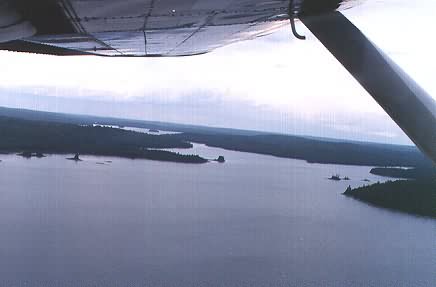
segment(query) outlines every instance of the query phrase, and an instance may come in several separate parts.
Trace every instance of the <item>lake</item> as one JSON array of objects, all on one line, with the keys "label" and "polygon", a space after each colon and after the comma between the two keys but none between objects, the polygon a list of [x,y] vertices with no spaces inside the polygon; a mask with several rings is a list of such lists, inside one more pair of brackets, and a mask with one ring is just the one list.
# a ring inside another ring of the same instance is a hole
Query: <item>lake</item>
[{"label": "lake", "polygon": [[[197,153],[206,158],[225,157],[227,163],[221,164],[215,162],[199,165],[104,157],[82,156],[83,162],[68,161],[64,155],[54,155],[39,159],[26,159],[13,155],[0,155],[0,285],[9,286],[259,286],[431,286],[436,281],[434,244],[436,226],[433,220],[380,209],[341,195],[349,184],[353,187],[365,184],[362,180],[383,181],[387,179],[369,174],[370,167],[310,164],[304,161],[230,151],[195,144],[193,149],[182,151],[186,153]],[[335,173],[350,177],[350,181],[331,181],[326,179]]]}]

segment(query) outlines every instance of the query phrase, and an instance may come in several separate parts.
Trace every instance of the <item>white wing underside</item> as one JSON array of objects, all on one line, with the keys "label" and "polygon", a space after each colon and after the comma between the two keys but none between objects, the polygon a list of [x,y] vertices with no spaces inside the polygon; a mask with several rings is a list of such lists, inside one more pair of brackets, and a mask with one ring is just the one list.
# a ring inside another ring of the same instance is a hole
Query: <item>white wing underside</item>
[{"label": "white wing underside", "polygon": [[[266,35],[288,23],[288,14],[289,0],[122,0],[56,0],[55,3],[72,27],[71,33],[59,33],[41,34],[37,27],[29,30],[19,39],[32,43],[41,44],[68,49],[84,53],[108,56],[185,56],[205,53],[226,45],[243,40],[247,40]],[[356,1],[346,1],[343,5],[344,10]],[[28,37],[30,32],[35,31],[35,35]]]}]

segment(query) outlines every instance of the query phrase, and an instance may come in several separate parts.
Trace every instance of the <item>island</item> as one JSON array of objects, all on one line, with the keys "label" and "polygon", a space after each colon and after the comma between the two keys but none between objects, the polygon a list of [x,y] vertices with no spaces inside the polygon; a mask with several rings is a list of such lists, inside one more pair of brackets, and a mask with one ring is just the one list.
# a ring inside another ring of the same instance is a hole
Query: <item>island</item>
[{"label": "island", "polygon": [[339,174],[333,174],[332,176],[327,179],[335,181],[340,181],[342,180],[347,181],[352,180],[347,176],[346,176],[342,178],[341,178]]},{"label": "island", "polygon": [[220,156],[215,160],[220,163],[224,163],[225,161],[225,160],[224,156]]},{"label": "island", "polygon": [[33,158],[31,157],[42,158],[46,156],[43,153],[39,152],[24,151],[19,153],[16,155],[21,156],[25,158]]},{"label": "island", "polygon": [[80,161],[79,154],[86,155],[111,156],[135,159],[144,159],[182,163],[205,163],[209,161],[197,155],[187,155],[159,149],[182,148],[191,148],[192,144],[186,141],[166,135],[153,135],[109,127],[60,123],[19,119],[0,116],[0,128],[1,134],[0,153],[15,153],[26,158],[37,157],[42,157],[46,154],[75,154],[70,160]]},{"label": "island", "polygon": [[78,162],[79,161],[83,161],[79,158],[79,154],[77,152],[74,157],[70,158],[67,158],[67,160],[70,160]]},{"label": "island", "polygon": [[333,175],[327,179],[335,181],[340,181],[341,180],[340,175],[336,174],[337,175]]}]

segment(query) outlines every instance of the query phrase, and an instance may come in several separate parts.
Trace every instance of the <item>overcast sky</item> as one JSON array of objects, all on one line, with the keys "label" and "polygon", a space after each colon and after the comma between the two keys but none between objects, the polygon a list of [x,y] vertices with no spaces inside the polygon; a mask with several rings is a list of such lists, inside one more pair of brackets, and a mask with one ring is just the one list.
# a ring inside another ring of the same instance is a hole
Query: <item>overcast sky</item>
[{"label": "overcast sky", "polygon": [[[291,36],[289,27],[285,27],[270,36],[225,47],[206,55],[180,58],[122,58],[76,57],[64,58],[5,52],[0,52],[0,106],[18,107],[43,110],[133,118],[215,126],[240,128],[288,133],[393,143],[410,144],[409,140],[376,103],[324,48],[304,26],[300,25],[296,28],[308,37],[306,41],[298,41]],[[436,68],[436,43],[434,33],[435,29],[436,1],[432,0],[369,0],[345,13],[366,35],[389,55],[428,92],[435,98],[436,86],[433,72]]]}]

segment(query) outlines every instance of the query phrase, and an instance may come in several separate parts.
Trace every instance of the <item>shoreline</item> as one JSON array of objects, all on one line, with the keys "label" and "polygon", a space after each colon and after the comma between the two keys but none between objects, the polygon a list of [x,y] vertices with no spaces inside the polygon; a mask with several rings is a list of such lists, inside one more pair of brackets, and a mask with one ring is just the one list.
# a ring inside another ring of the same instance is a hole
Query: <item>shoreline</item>
[{"label": "shoreline", "polygon": [[425,179],[408,179],[392,180],[382,183],[376,183],[356,188],[349,187],[343,194],[345,196],[350,197],[363,203],[376,207],[412,215],[434,219],[436,219],[436,212],[433,205],[434,199],[436,195],[436,180],[429,178]]},{"label": "shoreline", "polygon": [[[80,156],[112,157],[126,159],[135,160],[139,159],[157,161],[166,162],[196,164],[201,164],[210,162],[210,160],[204,158],[198,155],[185,155],[178,153],[168,151],[152,150],[147,150],[147,152],[142,152],[130,151],[119,153],[106,153],[84,152],[80,153]],[[48,152],[34,152],[12,151],[0,151],[0,155],[13,156],[20,157],[26,159],[40,159],[44,158],[48,156],[73,156],[77,153],[73,152],[58,152],[54,151]],[[28,157],[27,153],[31,153],[32,155]],[[65,160],[71,160],[71,158],[65,158]],[[38,156],[34,155],[38,153]]]}]

